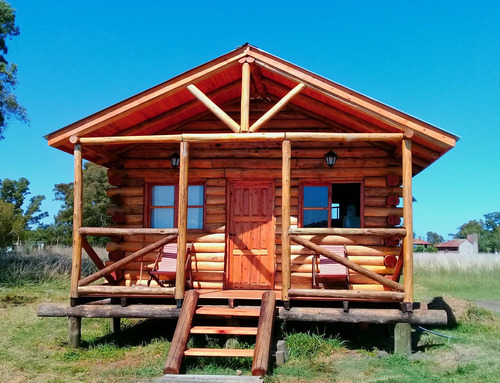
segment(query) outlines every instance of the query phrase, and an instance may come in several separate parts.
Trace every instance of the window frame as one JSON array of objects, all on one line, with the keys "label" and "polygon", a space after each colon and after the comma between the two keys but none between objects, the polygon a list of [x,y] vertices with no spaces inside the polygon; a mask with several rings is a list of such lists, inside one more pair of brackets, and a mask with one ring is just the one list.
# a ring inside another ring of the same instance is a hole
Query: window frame
[{"label": "window frame", "polygon": [[[337,184],[360,184],[360,193],[359,197],[360,209],[360,228],[364,228],[364,181],[357,179],[346,179],[344,180],[332,180],[320,182],[301,182],[299,185],[299,193],[298,226],[299,228],[303,228],[304,210],[304,187],[315,186],[328,186],[328,201],[329,201],[327,209],[328,215],[328,224],[327,228],[331,228],[332,214],[331,210],[332,198],[332,185]],[[325,210],[321,208],[316,208],[314,209],[305,209],[308,210]]]},{"label": "window frame", "polygon": [[[145,183],[145,196],[144,207],[145,211],[144,216],[144,228],[152,228],[151,224],[152,212],[154,208],[152,205],[152,194],[154,186],[174,186],[174,224],[173,228],[178,228],[178,214],[179,206],[178,208],[179,187],[178,183]],[[207,198],[206,191],[206,183],[202,181],[193,181],[188,184],[188,188],[191,186],[203,186],[203,205],[192,205],[193,208],[203,208],[202,227],[200,228],[188,228],[187,230],[191,232],[200,232],[205,231],[206,219],[206,206],[207,208],[206,199]],[[190,207],[188,204],[188,211]],[[159,208],[163,207],[155,207]]]}]

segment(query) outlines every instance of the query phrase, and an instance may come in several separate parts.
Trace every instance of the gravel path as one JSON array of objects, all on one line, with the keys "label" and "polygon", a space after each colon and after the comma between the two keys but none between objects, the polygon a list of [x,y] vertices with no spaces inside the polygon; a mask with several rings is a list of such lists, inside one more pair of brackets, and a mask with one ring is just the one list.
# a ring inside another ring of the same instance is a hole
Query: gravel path
[{"label": "gravel path", "polygon": [[476,304],[480,307],[499,313],[500,313],[500,301],[476,301]]}]

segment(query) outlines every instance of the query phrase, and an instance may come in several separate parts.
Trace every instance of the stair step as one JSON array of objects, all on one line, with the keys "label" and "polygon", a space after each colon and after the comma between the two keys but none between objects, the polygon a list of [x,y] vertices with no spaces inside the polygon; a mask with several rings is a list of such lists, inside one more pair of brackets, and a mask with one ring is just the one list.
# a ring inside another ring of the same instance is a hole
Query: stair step
[{"label": "stair step", "polygon": [[199,315],[225,316],[231,316],[254,317],[259,317],[260,313],[260,308],[234,308],[234,309],[226,307],[216,306],[201,306],[196,309],[196,314]]},{"label": "stair step", "polygon": [[225,357],[253,357],[254,353],[254,349],[222,349],[200,348],[189,348],[184,351],[184,356],[202,356]]},{"label": "stair step", "polygon": [[240,327],[218,326],[196,326],[191,329],[191,334],[220,334],[243,335],[257,335],[257,327]]}]

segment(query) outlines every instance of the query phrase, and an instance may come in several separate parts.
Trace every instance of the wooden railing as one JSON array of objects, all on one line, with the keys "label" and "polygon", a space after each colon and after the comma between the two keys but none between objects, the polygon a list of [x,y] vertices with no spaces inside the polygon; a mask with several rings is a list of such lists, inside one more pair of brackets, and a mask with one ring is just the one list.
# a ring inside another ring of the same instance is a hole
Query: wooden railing
[{"label": "wooden railing", "polygon": [[316,253],[331,259],[362,275],[392,290],[393,291],[364,291],[316,289],[288,289],[289,296],[323,297],[349,299],[365,299],[378,300],[403,301],[405,296],[405,286],[391,279],[387,278],[332,252],[304,237],[331,235],[346,236],[372,236],[405,238],[407,234],[406,228],[313,228],[291,229],[288,230],[290,240]]},{"label": "wooden railing", "polygon": [[[92,294],[98,294],[103,293],[112,295],[114,292],[123,293],[123,288],[119,288],[114,286],[87,286],[91,283],[103,277],[112,285],[118,282],[112,277],[112,273],[122,268],[134,260],[154,251],[159,249],[166,244],[177,240],[179,229],[173,229],[132,228],[109,228],[79,227],[78,233],[83,248],[87,253],[98,269],[98,271],[80,280],[81,270],[73,270],[72,275],[72,285],[77,285],[76,297],[72,290],[72,298],[76,298],[83,293]],[[105,266],[102,261],[90,245],[86,238],[87,235],[98,236],[121,236],[144,235],[165,235],[165,237],[133,253],[109,266]],[[159,294],[163,295],[167,293],[172,294],[175,289],[152,288],[144,287],[140,289],[141,294]],[[81,259],[77,259],[75,263],[81,266]],[[79,253],[81,256],[81,248]]]}]

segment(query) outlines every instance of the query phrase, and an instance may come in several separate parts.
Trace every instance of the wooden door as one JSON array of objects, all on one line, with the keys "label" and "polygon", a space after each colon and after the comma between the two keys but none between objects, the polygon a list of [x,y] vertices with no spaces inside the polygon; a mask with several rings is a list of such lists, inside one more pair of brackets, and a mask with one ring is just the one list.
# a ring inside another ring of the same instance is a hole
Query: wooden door
[{"label": "wooden door", "polygon": [[274,221],[273,217],[274,203],[274,189],[273,182],[236,181],[229,183],[229,205],[228,226],[229,230],[228,251],[227,288],[232,289],[273,289],[274,281]]}]

